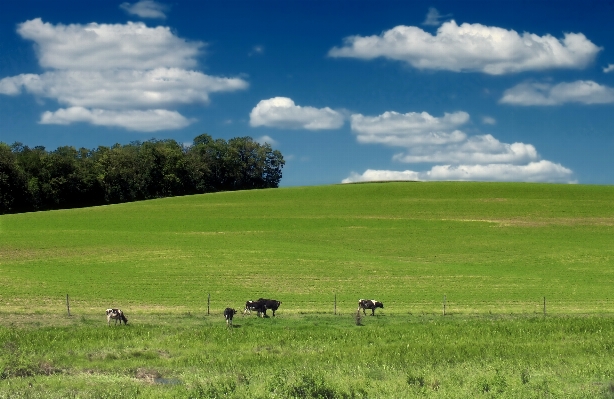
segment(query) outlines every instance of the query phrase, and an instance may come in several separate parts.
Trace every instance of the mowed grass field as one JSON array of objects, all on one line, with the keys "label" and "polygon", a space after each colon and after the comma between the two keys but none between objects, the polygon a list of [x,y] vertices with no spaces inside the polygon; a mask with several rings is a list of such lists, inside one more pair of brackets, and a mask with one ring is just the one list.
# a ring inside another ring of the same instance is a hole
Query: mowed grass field
[{"label": "mowed grass field", "polygon": [[[416,397],[591,397],[612,395],[614,373],[614,187],[508,183],[382,183],[290,188],[200,195],[91,208],[0,216],[0,350],[0,396],[115,397]],[[227,330],[221,314],[226,306],[241,308],[246,300],[267,297],[283,301],[275,319],[237,316],[235,329]],[[357,326],[354,318],[358,298],[376,298],[386,305]],[[107,328],[103,312],[107,307],[122,307],[131,322],[127,327]],[[66,315],[66,294],[70,296],[71,318]],[[445,295],[447,316],[441,315]]]}]

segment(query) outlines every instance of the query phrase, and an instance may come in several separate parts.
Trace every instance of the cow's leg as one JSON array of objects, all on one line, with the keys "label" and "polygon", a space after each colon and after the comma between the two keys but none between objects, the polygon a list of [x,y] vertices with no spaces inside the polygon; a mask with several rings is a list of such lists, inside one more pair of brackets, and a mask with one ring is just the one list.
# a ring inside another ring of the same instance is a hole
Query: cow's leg
[{"label": "cow's leg", "polygon": [[372,316],[374,316],[374,314],[375,308],[370,309],[372,310]]}]

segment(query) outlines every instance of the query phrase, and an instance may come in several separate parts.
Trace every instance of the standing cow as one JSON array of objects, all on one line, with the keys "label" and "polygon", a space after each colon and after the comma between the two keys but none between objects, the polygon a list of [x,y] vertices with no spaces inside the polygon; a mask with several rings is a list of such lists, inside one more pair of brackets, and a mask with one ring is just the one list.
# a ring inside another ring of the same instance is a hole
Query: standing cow
[{"label": "standing cow", "polygon": [[374,312],[376,308],[382,308],[383,310],[384,306],[383,303],[375,300],[360,299],[358,302],[358,312],[362,309],[364,315],[366,315],[366,309],[370,309],[372,312],[372,316],[374,316]]},{"label": "standing cow", "polygon": [[113,319],[115,320],[115,324],[116,326],[118,319],[121,326],[122,322],[122,320],[126,326],[128,321],[128,320],[121,309],[113,308],[111,308],[106,310],[107,321],[109,326],[110,326],[110,320]]},{"label": "standing cow", "polygon": [[251,314],[251,311],[257,311],[258,317],[259,315],[260,318],[261,314],[266,314],[266,306],[264,302],[258,301],[248,300],[246,302],[243,314],[244,315],[247,313]]},{"label": "standing cow", "polygon": [[266,316],[266,310],[268,309],[272,310],[273,316],[274,318],[275,316],[275,311],[278,309],[282,302],[280,301],[269,299],[260,298],[259,297],[258,302],[264,303],[264,308],[265,306],[264,313],[265,318]]},{"label": "standing cow", "polygon": [[227,326],[232,328],[232,323],[233,317],[237,312],[235,309],[231,308],[226,308],[224,311],[224,315],[227,325]]},{"label": "standing cow", "polygon": [[282,302],[280,301],[262,298],[258,298],[260,299],[254,301],[252,300],[247,301],[245,307],[244,314],[249,312],[251,315],[251,311],[254,310],[258,312],[258,316],[267,317],[266,311],[271,309],[275,318],[275,311],[278,309]]}]

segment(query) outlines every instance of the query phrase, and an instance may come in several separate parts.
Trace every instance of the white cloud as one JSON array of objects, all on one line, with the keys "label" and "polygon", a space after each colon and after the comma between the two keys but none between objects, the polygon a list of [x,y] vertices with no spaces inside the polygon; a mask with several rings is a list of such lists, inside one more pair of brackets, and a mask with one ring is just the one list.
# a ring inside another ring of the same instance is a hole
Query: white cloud
[{"label": "white cloud", "polygon": [[266,143],[270,144],[272,146],[277,146],[278,144],[278,142],[269,136],[268,135],[264,135],[254,140],[258,143],[262,145],[263,145]]},{"label": "white cloud", "polygon": [[554,85],[543,83],[522,83],[505,91],[503,97],[498,101],[501,103],[515,105],[529,106],[533,105],[550,106],[568,103],[599,104],[610,103],[614,103],[614,88],[601,85],[593,81],[577,81],[568,83],[561,83]]},{"label": "white cloud", "polygon": [[472,162],[482,164],[498,162],[520,163],[538,159],[537,151],[531,144],[516,143],[510,144],[502,143],[491,135],[483,135],[469,136],[458,128],[470,121],[469,113],[464,112],[446,113],[441,117],[435,117],[425,112],[419,113],[414,112],[402,114],[393,111],[389,111],[375,117],[371,117],[355,114],[350,117],[352,130],[357,134],[357,140],[364,144],[380,144],[406,148],[407,152],[396,154],[392,159],[407,163],[437,163],[441,162],[454,163]]},{"label": "white cloud", "polygon": [[502,143],[490,134],[469,136],[459,129],[471,120],[469,114],[460,111],[453,113],[446,113],[441,117],[434,117],[425,112],[401,114],[394,112],[388,112],[376,117],[367,117],[357,114],[351,116],[351,126],[360,143],[375,143],[404,148],[404,151],[394,155],[392,161],[407,163],[426,163],[439,164],[424,172],[413,171],[367,170],[361,175],[353,173],[342,182],[389,180],[473,180],[571,182],[572,171],[558,164],[539,159],[539,155],[533,145],[522,143]]},{"label": "white cloud", "polygon": [[407,152],[394,155],[393,160],[406,163],[452,163],[456,164],[463,163],[488,164],[493,163],[523,163],[539,159],[538,153],[532,144],[516,143],[510,144],[501,142],[489,134],[468,137],[467,139],[459,143],[450,143],[440,146],[415,146],[407,149]]},{"label": "white cloud", "polygon": [[546,160],[536,161],[525,165],[503,164],[471,165],[440,165],[432,167],[429,171],[421,172],[410,171],[368,170],[361,174],[353,173],[347,178],[342,180],[342,183],[373,181],[409,180],[414,181],[511,181],[565,183],[578,183],[573,178],[573,172],[569,169]]},{"label": "white cloud", "polygon": [[[230,92],[247,88],[248,83],[242,79],[210,76],[192,69],[197,65],[196,58],[205,44],[198,42],[189,42],[176,36],[166,27],[151,28],[142,23],[68,25],[44,23],[41,19],[34,19],[18,25],[18,33],[24,38],[34,41],[40,65],[48,71],[41,74],[24,74],[0,79],[0,94],[16,95],[25,91],[39,98],[51,99],[68,108],[42,114],[40,123],[60,123],[85,122],[97,125],[123,127],[130,130],[145,131],[183,128],[193,121],[168,108],[188,104],[208,104],[212,92]],[[155,2],[139,2],[134,5],[146,6]],[[159,119],[157,127],[149,123]],[[139,129],[138,123],[144,124]]]},{"label": "white cloud", "polygon": [[614,64],[609,64],[608,66],[603,68],[603,72],[606,73],[608,73],[614,71]]},{"label": "white cloud", "polygon": [[378,170],[368,169],[362,174],[354,173],[356,172],[351,173],[349,177],[342,180],[342,183],[371,182],[369,181],[418,181],[422,180],[419,172],[412,171],[408,170],[402,171]]},{"label": "white cloud", "polygon": [[419,113],[414,112],[403,114],[393,111],[389,111],[375,117],[364,116],[360,114],[353,114],[350,118],[352,130],[357,133],[357,140],[362,143],[376,143],[394,146],[402,146],[440,144],[463,141],[467,137],[464,133],[455,129],[469,121],[469,116],[466,112],[446,113],[440,118],[434,117],[425,112]]},{"label": "white cloud", "polygon": [[515,31],[475,24],[464,23],[459,26],[453,20],[443,24],[434,36],[415,26],[398,26],[377,36],[351,36],[344,39],[344,46],[331,48],[328,56],[367,59],[383,57],[406,62],[416,68],[454,71],[459,72],[481,72],[494,75],[534,70],[541,70],[555,68],[583,68],[593,61],[597,53],[601,50],[581,33],[567,33],[560,40],[550,35],[539,36],[535,34],[527,33],[519,34]]},{"label": "white cloud", "polygon": [[488,116],[484,116],[483,118],[482,116],[482,123],[486,125],[496,125],[496,119],[492,117]]},{"label": "white cloud", "polygon": [[302,129],[313,130],[336,129],[342,126],[344,122],[344,116],[340,113],[328,107],[322,108],[316,108],[308,106],[301,106],[295,105],[294,101],[289,98],[283,97],[276,97],[269,99],[260,101],[252,110],[250,114],[250,125],[254,127],[260,126],[264,126],[289,129]]},{"label": "white cloud", "polygon": [[81,107],[73,107],[66,109],[59,109],[55,112],[45,111],[41,117],[40,124],[55,124],[66,125],[77,122],[83,122],[101,126],[120,127],[130,130],[144,132],[152,132],[161,130],[178,129],[188,126],[192,121],[187,119],[177,112],[160,109],[140,111],[139,110],[115,111],[100,109],[88,109]]},{"label": "white cloud", "polygon": [[446,15],[441,15],[436,8],[432,7],[430,7],[425,19],[425,20],[422,24],[422,25],[431,26],[439,26],[441,23],[440,19],[450,16],[450,14]]},{"label": "white cloud", "polygon": [[125,24],[105,24],[91,23],[84,25],[76,24],[66,25],[45,23],[38,17],[18,25],[17,32],[24,38],[35,42],[40,65],[44,68],[75,70],[95,70],[120,68],[145,70],[163,67],[172,68],[191,68],[197,66],[196,58],[204,44],[200,42],[189,42],[174,35],[168,27],[148,27],[142,22],[129,22]]},{"label": "white cloud", "polygon": [[146,18],[165,19],[166,15],[165,13],[169,8],[165,5],[152,0],[142,0],[133,4],[125,2],[120,5],[120,8],[124,9],[127,13],[132,15],[136,15],[142,18]]},{"label": "white cloud", "polygon": [[114,109],[135,108],[149,108],[170,106],[180,104],[209,103],[209,93],[240,90],[247,88],[247,82],[237,78],[225,78],[208,76],[200,72],[174,68],[159,68],[151,70],[121,70],[115,69],[94,71],[90,70],[82,71],[61,70],[44,73],[40,75],[24,74],[0,80],[0,94],[19,94],[22,88],[28,93],[41,97],[55,99],[62,104],[73,106],[93,107]]}]

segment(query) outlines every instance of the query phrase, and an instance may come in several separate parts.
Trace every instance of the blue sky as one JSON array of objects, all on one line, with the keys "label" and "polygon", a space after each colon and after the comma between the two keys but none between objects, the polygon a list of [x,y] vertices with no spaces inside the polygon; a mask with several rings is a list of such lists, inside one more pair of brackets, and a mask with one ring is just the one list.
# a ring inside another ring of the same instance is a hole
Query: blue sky
[{"label": "blue sky", "polygon": [[0,4],[0,141],[54,149],[63,145],[91,148],[154,138],[188,143],[201,132],[223,139],[246,135],[280,150],[286,160],[281,186],[315,185],[374,180],[445,180],[512,181],[599,184],[614,184],[614,3],[606,1],[385,1],[366,0],[302,1],[298,0],[220,1],[21,1]]}]

